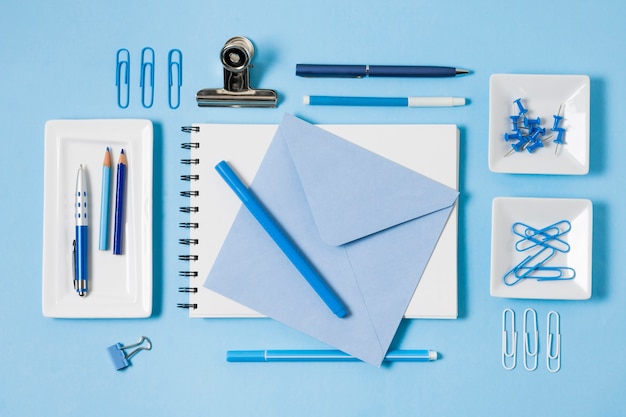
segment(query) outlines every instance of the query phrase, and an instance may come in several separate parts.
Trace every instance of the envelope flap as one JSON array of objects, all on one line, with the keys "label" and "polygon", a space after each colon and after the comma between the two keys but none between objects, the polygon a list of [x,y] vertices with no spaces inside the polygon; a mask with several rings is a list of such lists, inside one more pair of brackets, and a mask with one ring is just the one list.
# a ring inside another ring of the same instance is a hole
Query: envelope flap
[{"label": "envelope flap", "polygon": [[318,231],[322,240],[329,245],[341,245],[422,216],[447,208],[454,204],[458,194],[455,190],[315,126],[290,115],[286,115],[277,132],[287,144]]}]

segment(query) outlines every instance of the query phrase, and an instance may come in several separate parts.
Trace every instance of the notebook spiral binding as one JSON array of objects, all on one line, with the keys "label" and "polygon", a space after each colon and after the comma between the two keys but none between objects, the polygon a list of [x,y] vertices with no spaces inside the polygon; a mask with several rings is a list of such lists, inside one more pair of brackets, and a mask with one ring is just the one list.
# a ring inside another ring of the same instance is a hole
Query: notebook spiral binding
[{"label": "notebook spiral binding", "polygon": [[[188,184],[187,189],[180,192],[180,196],[187,199],[188,204],[182,206],[178,209],[181,213],[190,214],[199,212],[199,207],[193,205],[193,198],[199,196],[199,190],[193,190],[193,182],[200,180],[199,175],[195,174],[185,174],[180,177],[181,181]],[[179,261],[187,262],[187,268],[179,271],[179,276],[191,279],[198,277],[198,272],[193,270],[191,262],[198,261],[199,255],[190,253],[184,254],[178,256]],[[179,238],[179,244],[188,248],[192,251],[192,247],[198,244],[198,239],[184,238]],[[187,230],[199,228],[199,223],[187,221],[179,223],[179,228]],[[191,285],[178,288],[179,293],[185,293],[192,294],[198,292],[198,288]],[[198,149],[200,144],[196,142],[185,142],[181,144],[181,148],[185,150]],[[197,165],[200,161],[196,158],[182,158],[180,164],[187,165]],[[181,131],[186,133],[199,132],[199,126],[182,126]],[[197,304],[189,302],[190,303],[178,303],[176,307],[186,309],[197,309]]]}]

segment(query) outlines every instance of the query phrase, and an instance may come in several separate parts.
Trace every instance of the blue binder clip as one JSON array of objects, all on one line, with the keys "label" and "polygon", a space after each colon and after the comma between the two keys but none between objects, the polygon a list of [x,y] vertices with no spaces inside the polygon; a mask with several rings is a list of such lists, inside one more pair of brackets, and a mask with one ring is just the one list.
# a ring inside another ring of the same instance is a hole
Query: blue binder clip
[{"label": "blue binder clip", "polygon": [[[140,340],[136,343],[129,345],[124,346],[120,342],[107,348],[107,352],[108,352],[111,359],[116,370],[121,370],[131,365],[130,364],[129,359],[142,350],[151,350],[152,344],[149,338],[144,336],[141,336]],[[125,349],[129,349],[137,347],[136,349],[129,353],[124,352]],[[146,346],[140,346],[145,342],[146,342]]]}]

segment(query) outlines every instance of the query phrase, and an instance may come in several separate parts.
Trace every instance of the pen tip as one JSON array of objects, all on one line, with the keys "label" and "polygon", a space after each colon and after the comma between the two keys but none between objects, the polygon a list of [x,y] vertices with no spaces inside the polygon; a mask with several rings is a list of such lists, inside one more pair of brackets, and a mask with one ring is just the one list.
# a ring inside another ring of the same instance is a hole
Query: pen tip
[{"label": "pen tip", "polygon": [[470,72],[469,70],[463,69],[456,69],[456,75],[460,75],[469,74]]}]

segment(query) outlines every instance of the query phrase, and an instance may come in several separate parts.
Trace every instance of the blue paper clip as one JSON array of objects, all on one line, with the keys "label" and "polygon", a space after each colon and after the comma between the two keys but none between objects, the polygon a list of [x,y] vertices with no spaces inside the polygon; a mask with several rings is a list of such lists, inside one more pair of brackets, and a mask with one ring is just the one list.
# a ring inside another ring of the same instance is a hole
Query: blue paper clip
[{"label": "blue paper clip", "polygon": [[124,109],[129,106],[130,92],[130,52],[126,49],[122,48],[117,51],[116,58],[116,75],[117,97],[117,103],[120,108]]},{"label": "blue paper clip", "polygon": [[561,366],[561,344],[560,321],[560,315],[555,311],[550,311],[547,316],[547,338],[546,361],[547,370],[553,373],[560,371]]},{"label": "blue paper clip", "polygon": [[[502,365],[505,370],[513,370],[516,366],[517,340],[517,333],[515,329],[515,313],[511,308],[507,308],[503,310],[502,317]],[[508,327],[507,324],[507,316],[510,318]]]},{"label": "blue paper clip", "polygon": [[[152,107],[154,99],[154,80],[155,70],[154,66],[155,54],[153,49],[149,47],[145,47],[142,51],[141,56],[141,66],[140,83],[143,108],[148,108]],[[145,101],[148,97],[149,101]]]},{"label": "blue paper clip", "polygon": [[[182,83],[182,69],[183,61],[182,52],[177,49],[171,49],[168,54],[168,79],[169,83],[168,92],[168,101],[170,109],[177,109],[180,105],[180,95]],[[177,83],[174,83],[174,78],[176,76]]]},{"label": "blue paper clip", "polygon": [[[111,359],[116,370],[120,370],[130,366],[129,359],[142,350],[150,350],[152,347],[152,343],[148,337],[142,336],[138,342],[133,344],[124,346],[120,342],[107,348],[107,352],[108,352]],[[132,348],[136,347],[136,349],[131,352],[127,354],[123,350]],[[145,342],[148,344],[145,346],[141,346]]]},{"label": "blue paper clip", "polygon": [[[524,366],[526,370],[533,371],[537,369],[538,361],[538,328],[537,315],[535,310],[531,308],[527,308],[524,313],[523,330],[524,334],[524,338],[523,342],[524,346]],[[533,346],[531,349],[531,341]]]}]

